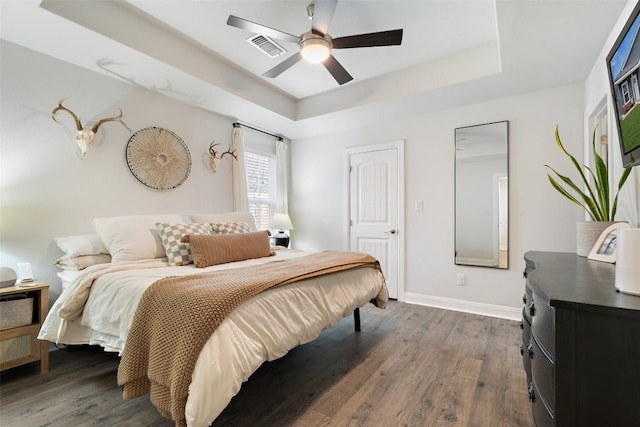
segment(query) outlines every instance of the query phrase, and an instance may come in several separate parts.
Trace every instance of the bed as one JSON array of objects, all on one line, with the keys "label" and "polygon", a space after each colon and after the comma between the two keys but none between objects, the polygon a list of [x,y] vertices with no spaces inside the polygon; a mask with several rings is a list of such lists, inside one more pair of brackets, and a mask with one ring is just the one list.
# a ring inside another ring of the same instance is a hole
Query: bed
[{"label": "bed", "polygon": [[[323,329],[332,327],[340,320],[370,302],[383,308],[388,297],[384,278],[379,268],[367,263],[358,267],[323,270],[321,274],[305,275],[285,285],[276,285],[247,298],[234,307],[205,339],[203,345],[194,355],[194,366],[188,375],[188,393],[180,416],[168,412],[151,397],[161,414],[176,420],[176,425],[209,426],[238,392],[243,382],[264,362],[282,357],[292,348],[315,339]],[[175,223],[176,217],[145,216],[145,218],[118,217],[128,226],[111,227],[111,234],[105,233],[104,226],[93,224],[101,240],[88,251],[108,252],[112,262],[89,265],[79,270],[65,269],[63,293],[54,304],[42,327],[39,338],[59,343],[101,345],[106,351],[117,352],[122,356],[119,378],[124,364],[136,364],[137,359],[126,354],[136,347],[130,340],[146,323],[139,320],[141,308],[147,300],[150,289],[157,289],[161,284],[176,280],[192,280],[219,276],[243,278],[252,271],[261,273],[275,266],[282,266],[310,264],[312,259],[328,255],[344,258],[343,253],[310,252],[269,247],[270,255],[199,267],[192,263],[174,264],[165,244],[157,244],[167,236],[153,234],[153,244],[158,250],[153,254],[141,252],[140,237],[149,238],[150,225]],[[212,229],[218,224],[235,227],[239,224],[247,224],[243,237],[256,234],[252,218],[237,212],[223,216],[190,216],[195,224],[203,224]],[[121,242],[132,240],[140,247],[123,255]],[[89,256],[64,250],[67,258]],[[176,341],[176,337],[162,336],[171,342]],[[191,240],[192,249],[196,249],[196,243]]]}]

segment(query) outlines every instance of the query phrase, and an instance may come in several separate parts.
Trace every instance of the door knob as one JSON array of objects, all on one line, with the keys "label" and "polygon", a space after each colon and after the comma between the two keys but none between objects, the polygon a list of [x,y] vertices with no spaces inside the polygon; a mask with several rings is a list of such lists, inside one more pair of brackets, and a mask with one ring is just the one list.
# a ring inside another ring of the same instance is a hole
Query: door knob
[{"label": "door knob", "polygon": [[397,232],[398,231],[394,229],[390,229],[392,230],[385,231],[385,234],[396,234]]}]

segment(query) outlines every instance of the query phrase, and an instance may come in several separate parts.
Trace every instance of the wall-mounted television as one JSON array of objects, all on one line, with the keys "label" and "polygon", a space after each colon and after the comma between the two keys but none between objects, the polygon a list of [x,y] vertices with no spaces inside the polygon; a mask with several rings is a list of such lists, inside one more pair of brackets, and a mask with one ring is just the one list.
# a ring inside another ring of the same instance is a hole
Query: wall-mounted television
[{"label": "wall-mounted television", "polygon": [[640,39],[639,35],[640,21],[640,3],[638,3],[633,11],[606,58],[608,75],[614,104],[615,119],[620,145],[623,167],[630,167],[640,164]]}]

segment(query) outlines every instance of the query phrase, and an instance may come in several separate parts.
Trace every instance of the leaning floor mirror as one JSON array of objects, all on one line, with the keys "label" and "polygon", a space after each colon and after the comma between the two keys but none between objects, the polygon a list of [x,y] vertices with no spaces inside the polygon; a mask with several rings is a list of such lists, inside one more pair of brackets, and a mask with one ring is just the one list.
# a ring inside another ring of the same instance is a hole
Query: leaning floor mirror
[{"label": "leaning floor mirror", "polygon": [[509,186],[508,165],[508,121],[499,122],[456,128],[455,135],[455,264],[508,269],[509,252],[508,190]]}]

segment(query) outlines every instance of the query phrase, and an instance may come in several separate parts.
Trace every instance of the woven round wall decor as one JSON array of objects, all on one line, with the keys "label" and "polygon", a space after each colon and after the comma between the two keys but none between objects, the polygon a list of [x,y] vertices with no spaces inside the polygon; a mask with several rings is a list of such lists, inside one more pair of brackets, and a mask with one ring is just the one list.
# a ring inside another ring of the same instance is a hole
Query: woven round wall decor
[{"label": "woven round wall decor", "polygon": [[177,188],[188,178],[191,167],[191,158],[188,148],[181,138],[172,131],[157,127],[148,127],[137,131],[129,139],[126,149],[126,158],[129,169],[137,180],[147,187],[157,190],[169,190]]}]

